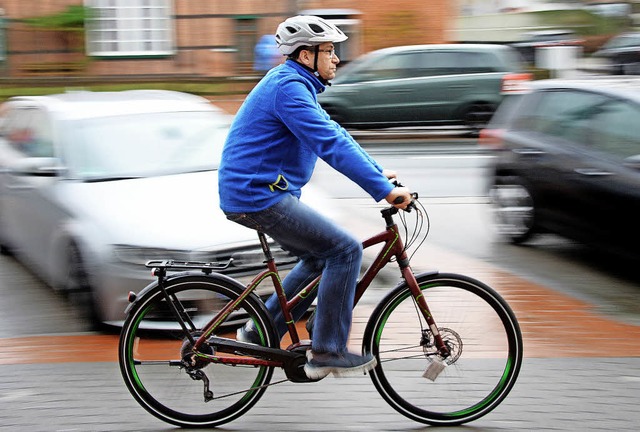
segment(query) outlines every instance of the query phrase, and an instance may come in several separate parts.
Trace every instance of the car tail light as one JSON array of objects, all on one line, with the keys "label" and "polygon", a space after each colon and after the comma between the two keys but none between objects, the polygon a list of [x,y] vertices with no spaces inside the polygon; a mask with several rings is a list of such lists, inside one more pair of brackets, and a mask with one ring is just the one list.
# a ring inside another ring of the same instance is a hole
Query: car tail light
[{"label": "car tail light", "polygon": [[501,88],[501,93],[505,94],[524,93],[528,91],[528,87],[526,84],[532,80],[533,76],[531,73],[511,73],[503,76]]},{"label": "car tail light", "polygon": [[493,129],[487,128],[481,130],[479,134],[478,144],[489,149],[499,150],[503,148],[503,139],[504,129]]}]

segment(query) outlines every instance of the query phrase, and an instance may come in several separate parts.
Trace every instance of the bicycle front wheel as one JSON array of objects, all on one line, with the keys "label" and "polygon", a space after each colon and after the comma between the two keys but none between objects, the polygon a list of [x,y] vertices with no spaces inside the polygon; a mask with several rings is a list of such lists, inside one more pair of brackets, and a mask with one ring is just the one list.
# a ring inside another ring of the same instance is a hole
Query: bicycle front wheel
[{"label": "bicycle front wheel", "polygon": [[[216,274],[208,276],[204,275],[184,275],[165,281],[166,291],[171,301],[157,288],[143,295],[134,305],[123,325],[119,347],[119,358],[121,373],[130,392],[143,408],[163,421],[183,427],[212,427],[231,421],[244,413],[255,404],[265,391],[273,373],[273,367],[242,365],[232,366],[191,357],[191,343],[172,311],[173,305],[179,309],[188,327],[188,333],[197,338],[201,334],[201,328],[231,301],[237,299],[242,292],[242,287],[228,278]],[[248,320],[252,320],[260,336],[262,345],[276,347],[279,343],[271,319],[262,302],[252,293],[246,297],[215,333],[216,336],[235,339],[237,328]],[[205,344],[200,352],[215,354],[215,347]],[[195,360],[194,364],[187,365],[182,361],[186,356]]]},{"label": "bicycle front wheel", "polygon": [[454,274],[429,274],[416,278],[440,333],[452,354],[444,359],[438,354],[434,344],[434,338],[407,285],[403,283],[386,296],[371,316],[363,340],[363,350],[376,356],[379,365],[369,374],[382,397],[397,411],[416,421],[433,425],[457,425],[477,419],[494,409],[507,395],[516,381],[522,362],[523,350],[521,333],[515,316],[508,305],[493,289],[474,279]]}]

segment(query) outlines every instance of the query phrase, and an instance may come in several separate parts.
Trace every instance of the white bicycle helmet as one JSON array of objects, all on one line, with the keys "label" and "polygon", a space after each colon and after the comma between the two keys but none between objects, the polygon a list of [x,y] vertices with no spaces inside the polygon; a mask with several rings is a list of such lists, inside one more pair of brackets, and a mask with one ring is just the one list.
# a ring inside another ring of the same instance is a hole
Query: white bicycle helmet
[{"label": "white bicycle helmet", "polygon": [[332,42],[336,43],[344,41],[348,38],[338,27],[317,16],[312,16],[301,15],[289,18],[279,25],[276,32],[276,42],[281,53],[285,55],[290,55],[298,48],[304,46],[316,46],[326,42]]}]

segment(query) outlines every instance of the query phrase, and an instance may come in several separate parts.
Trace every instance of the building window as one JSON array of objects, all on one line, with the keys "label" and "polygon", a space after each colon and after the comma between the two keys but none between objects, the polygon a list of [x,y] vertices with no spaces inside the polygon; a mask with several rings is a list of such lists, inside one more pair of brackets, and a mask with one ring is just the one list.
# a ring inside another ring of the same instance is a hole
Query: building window
[{"label": "building window", "polygon": [[172,0],[85,0],[86,6],[93,8],[94,17],[90,20],[87,30],[87,48],[90,55],[95,56],[147,56],[168,55],[174,53],[174,42]]},{"label": "building window", "polygon": [[257,24],[256,19],[252,18],[242,18],[236,20],[236,44],[238,55],[238,62],[249,63],[253,61],[253,54],[257,39],[257,30],[256,32]]}]

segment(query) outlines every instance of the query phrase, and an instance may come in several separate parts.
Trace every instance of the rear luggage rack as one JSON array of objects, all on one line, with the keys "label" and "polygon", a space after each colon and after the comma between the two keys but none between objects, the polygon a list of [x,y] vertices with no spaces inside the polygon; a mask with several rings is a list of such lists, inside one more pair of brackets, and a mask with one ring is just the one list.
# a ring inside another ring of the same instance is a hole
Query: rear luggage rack
[{"label": "rear luggage rack", "polygon": [[144,265],[148,268],[170,270],[201,270],[205,273],[210,273],[214,271],[220,271],[229,268],[233,260],[232,258],[224,262],[210,262],[188,261],[164,260],[150,260]]}]

